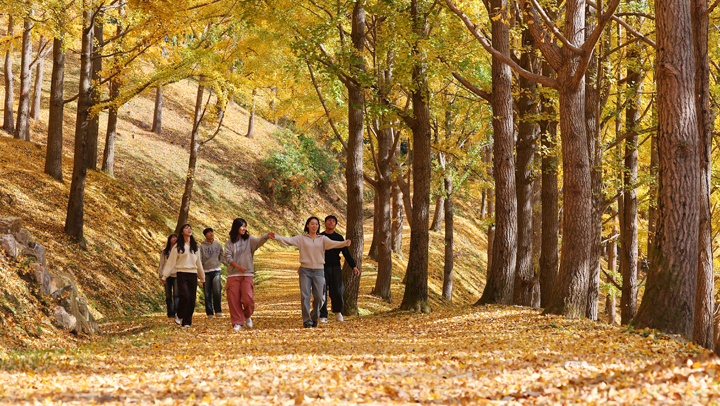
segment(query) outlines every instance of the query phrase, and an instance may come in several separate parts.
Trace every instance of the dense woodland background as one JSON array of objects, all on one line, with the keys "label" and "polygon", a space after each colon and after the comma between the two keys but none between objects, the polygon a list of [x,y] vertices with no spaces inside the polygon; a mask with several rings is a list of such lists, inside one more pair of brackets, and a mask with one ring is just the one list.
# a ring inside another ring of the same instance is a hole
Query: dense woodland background
[{"label": "dense woodland background", "polygon": [[[451,302],[542,307],[546,313],[652,327],[714,349],[720,329],[715,327],[719,168],[718,163],[718,2],[663,0],[648,2],[534,1],[445,2],[201,1],[82,1],[1,1],[0,10],[7,22],[1,44],[5,55],[3,129],[18,141],[3,138],[3,213],[23,216],[57,255],[58,265],[73,271],[102,314],[142,312],[159,304],[159,289],[147,280],[165,235],[187,220],[223,231],[235,215],[247,216],[258,233],[271,229],[298,232],[305,214],[334,211],[344,214],[342,223],[359,266],[376,280],[372,294],[392,307],[423,312]],[[346,269],[346,313],[358,314],[359,281]],[[18,319],[12,299],[0,311],[4,320]]]}]

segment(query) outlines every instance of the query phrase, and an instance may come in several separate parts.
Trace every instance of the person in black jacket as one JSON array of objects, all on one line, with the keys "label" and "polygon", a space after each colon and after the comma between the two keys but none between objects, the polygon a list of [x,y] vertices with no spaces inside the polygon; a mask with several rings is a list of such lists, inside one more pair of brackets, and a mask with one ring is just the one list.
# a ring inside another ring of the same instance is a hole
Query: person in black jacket
[{"label": "person in black jacket", "polygon": [[[340,262],[340,253],[342,252],[346,262],[352,267],[356,276],[359,276],[360,272],[347,247],[331,249],[325,251],[325,262],[324,267],[325,285],[323,292],[325,299],[319,315],[319,321],[327,323],[328,312],[327,303],[328,289],[332,305],[332,312],[335,313],[337,321],[342,322],[343,318],[342,312],[344,307],[344,303],[343,296],[345,288],[343,283],[342,270],[342,266]],[[344,241],[343,236],[335,232],[337,224],[337,219],[334,215],[330,215],[325,218],[325,231],[320,233],[335,241]]]}]

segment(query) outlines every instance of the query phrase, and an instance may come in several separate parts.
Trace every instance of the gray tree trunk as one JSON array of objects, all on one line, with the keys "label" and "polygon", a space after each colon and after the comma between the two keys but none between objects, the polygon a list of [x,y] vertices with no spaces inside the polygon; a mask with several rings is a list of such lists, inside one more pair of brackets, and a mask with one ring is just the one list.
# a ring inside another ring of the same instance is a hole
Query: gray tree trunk
[{"label": "gray tree trunk", "polygon": [[43,47],[45,41],[44,37],[41,37],[37,57],[37,63],[35,80],[33,89],[33,93],[30,114],[31,119],[38,120],[40,116],[41,101],[42,95],[42,88],[44,72],[44,67],[45,57]]},{"label": "gray tree trunk", "polygon": [[443,221],[444,213],[445,212],[444,207],[445,199],[441,194],[437,194],[435,202],[435,209],[432,221],[431,223],[430,230],[437,232],[441,231]]},{"label": "gray tree trunk", "polygon": [[[9,134],[14,134],[14,87],[13,64],[13,49],[12,42],[10,42],[5,55],[4,70],[4,82],[5,88],[3,126],[3,130]],[[8,23],[7,36],[14,37],[14,20],[12,15],[8,15]]]},{"label": "gray tree trunk", "polygon": [[204,90],[203,79],[199,78],[194,115],[193,126],[191,133],[190,146],[190,153],[188,169],[186,176],[184,191],[182,198],[176,227],[175,228],[175,234],[180,236],[181,227],[188,222],[190,205],[194,183],[196,166],[199,147],[199,131],[202,117]]},{"label": "gray tree trunk", "polygon": [[47,148],[44,171],[55,179],[62,181],[62,161],[64,114],[64,69],[65,63],[64,42],[62,34],[57,34],[53,44],[53,65],[51,77],[51,83],[49,109]]},{"label": "gray tree trunk", "polygon": [[392,228],[391,226],[392,234],[392,251],[401,257],[403,257],[402,244],[404,220],[405,216],[404,213],[403,192],[395,180],[392,185]]},{"label": "gray tree trunk", "polygon": [[[91,170],[97,170],[99,129],[99,112],[91,115],[88,130],[87,140],[88,144],[87,155],[87,167]],[[100,74],[102,70],[102,60],[101,56],[102,50],[102,46],[97,46],[93,48],[92,65],[92,79],[93,83],[97,83],[101,79]],[[103,23],[99,12],[95,20],[94,33],[94,37],[97,44],[102,44],[104,39],[103,36]],[[99,103],[101,96],[101,89],[99,85],[93,85],[91,88],[91,104],[93,106]]]},{"label": "gray tree trunk", "polygon": [[444,298],[450,302],[452,302],[454,272],[454,254],[453,250],[454,240],[454,225],[453,202],[453,181],[451,177],[445,177],[444,182],[445,192],[446,196],[444,208],[445,212],[445,242],[444,265],[444,272],[442,292]]},{"label": "gray tree trunk", "polygon": [[29,120],[30,116],[30,111],[32,76],[31,68],[32,56],[32,35],[33,23],[29,18],[24,21],[23,30],[23,36],[21,52],[20,93],[14,138],[29,141],[30,139],[30,124]]},{"label": "gray tree trunk", "polygon": [[156,89],[155,102],[154,106],[153,121],[151,131],[156,134],[161,134],[162,130],[162,117],[163,97],[163,93],[162,86],[158,86]]}]

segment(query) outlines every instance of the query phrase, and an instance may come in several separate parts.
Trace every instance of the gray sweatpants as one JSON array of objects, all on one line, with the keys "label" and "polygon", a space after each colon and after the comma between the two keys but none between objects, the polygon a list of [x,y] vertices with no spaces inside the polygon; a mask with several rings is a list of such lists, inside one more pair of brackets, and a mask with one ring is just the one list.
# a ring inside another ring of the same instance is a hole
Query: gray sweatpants
[{"label": "gray sweatpants", "polygon": [[[323,304],[324,299],[323,290],[325,282],[324,277],[324,269],[312,269],[301,267],[299,275],[299,282],[301,294],[301,303],[303,323],[310,323],[318,320],[318,313]],[[310,300],[311,292],[313,297],[312,310],[310,308]]]}]

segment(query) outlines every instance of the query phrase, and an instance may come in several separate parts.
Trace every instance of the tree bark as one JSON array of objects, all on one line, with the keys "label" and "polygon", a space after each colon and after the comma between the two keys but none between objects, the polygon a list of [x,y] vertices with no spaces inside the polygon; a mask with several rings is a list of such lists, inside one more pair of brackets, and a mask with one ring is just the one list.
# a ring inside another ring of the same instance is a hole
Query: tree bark
[{"label": "tree bark", "polygon": [[[10,41],[5,55],[4,72],[4,80],[5,90],[3,124],[3,130],[9,134],[14,134],[14,88],[13,63],[13,50],[12,41]],[[13,16],[9,14],[8,17],[8,25],[7,36],[12,38],[14,35],[14,20]]]},{"label": "tree bark", "polygon": [[452,302],[454,271],[454,254],[453,250],[454,240],[454,225],[453,202],[453,179],[447,175],[444,180],[444,185],[446,198],[444,207],[445,213],[445,242],[444,265],[444,274],[442,292],[444,298],[450,302]]},{"label": "tree bark", "polygon": [[163,87],[159,85],[156,89],[155,102],[154,106],[153,121],[151,131],[156,134],[161,134],[162,130],[162,118],[163,96]]},{"label": "tree bark", "polygon": [[247,130],[246,137],[250,139],[254,138],[254,125],[255,117],[256,99],[255,101],[256,95],[256,89],[253,89],[252,94],[252,101],[249,118],[248,123],[248,128]]},{"label": "tree bark", "polygon": [[[102,167],[102,171],[106,172],[109,176],[114,176],[114,163],[116,144],[117,132],[118,114],[119,106],[112,105],[109,109],[107,126],[106,137],[103,155]],[[119,95],[121,83],[117,80],[113,79],[110,83],[110,99],[115,100]]]},{"label": "tree bark", "polygon": [[653,183],[650,187],[649,195],[650,197],[650,202],[648,210],[648,236],[646,256],[650,258],[653,243],[656,230],[657,220],[658,216],[657,203],[658,198],[657,193],[657,183],[659,160],[657,148],[657,138],[656,134],[651,134],[651,149],[650,172],[651,178],[653,179]]},{"label": "tree bark", "polygon": [[[361,269],[364,245],[363,218],[363,203],[364,187],[363,172],[364,108],[365,102],[364,89],[349,82],[346,87],[348,91],[348,132],[346,178],[347,190],[347,229],[346,238],[352,240],[352,245],[348,248],[356,262],[358,269]],[[362,55],[365,50],[365,26],[366,20],[364,6],[364,1],[358,1],[354,6],[351,19],[351,35],[352,45],[357,55]],[[344,296],[344,315],[358,315],[357,302],[360,278],[355,276],[353,271],[346,262],[343,271],[343,278],[346,288]],[[360,73],[365,71],[364,59],[356,56],[351,65],[350,69],[355,73]]]},{"label": "tree bark", "polygon": [[711,191],[712,165],[711,157],[712,145],[712,130],[714,119],[710,106],[709,77],[710,67],[708,53],[708,33],[709,17],[705,14],[708,7],[708,0],[691,0],[694,41],[694,52],[696,68],[695,87],[699,140],[700,179],[699,208],[698,270],[693,333],[693,341],[697,344],[709,349],[714,349],[713,315],[714,311],[714,271],[712,242],[713,238],[711,203],[710,199]]},{"label": "tree bark", "polygon": [[443,221],[444,213],[445,212],[444,208],[445,200],[441,194],[437,194],[435,202],[435,210],[431,224],[430,230],[437,232],[441,231]]},{"label": "tree bark", "polygon": [[[500,304],[512,304],[513,299],[517,246],[517,201],[514,169],[515,171],[512,97],[511,88],[512,77],[510,67],[493,56],[492,61],[492,98],[494,142],[493,153],[493,172],[495,183],[495,235],[492,256],[487,274],[487,281],[482,295],[476,305],[493,303]],[[510,54],[509,27],[503,20],[509,20],[508,5],[507,0],[492,0],[490,14],[499,14],[504,17],[492,19],[492,46],[506,57]]]},{"label": "tree bark", "polygon": [[[614,275],[617,270],[617,244],[615,240],[611,240],[608,244],[608,268],[610,277],[607,282],[611,284],[615,282]],[[613,325],[615,324],[616,314],[616,307],[615,288],[611,287],[606,296],[606,312],[608,316],[608,324]],[[614,226],[611,235],[614,235],[618,232]]]},{"label": "tree bark", "polygon": [[188,169],[186,176],[186,180],[176,227],[175,228],[175,234],[180,236],[181,227],[188,222],[190,205],[195,177],[195,173],[199,148],[199,143],[198,139],[200,126],[202,118],[204,92],[203,77],[198,82],[198,86],[192,132],[191,130],[190,149],[190,153]]},{"label": "tree bark", "polygon": [[[99,129],[99,111],[90,116],[90,122],[88,128],[88,133],[87,168],[93,170],[97,170]],[[100,73],[102,70],[101,45],[93,48],[92,65],[92,78],[93,84],[91,88],[91,102],[93,106],[99,103],[101,96],[101,88],[97,84],[100,80]],[[103,24],[99,13],[95,20],[94,33],[95,40],[98,45],[103,43]]]},{"label": "tree bark", "polygon": [[82,241],[83,237],[84,211],[84,192],[87,174],[86,160],[87,152],[87,134],[89,122],[88,118],[91,105],[90,94],[92,74],[93,30],[91,23],[92,11],[85,0],[84,4],[79,85],[77,108],[75,136],[74,163],[64,232],[72,238]]},{"label": "tree bark", "polygon": [[29,141],[30,139],[29,127],[32,75],[31,69],[32,55],[32,34],[33,23],[29,18],[24,21],[21,55],[20,86],[20,94],[18,106],[17,119],[15,129],[14,138]]},{"label": "tree bark", "polygon": [[403,257],[402,244],[404,220],[403,192],[395,180],[392,185],[392,228],[391,226],[392,234],[392,251],[401,257]]},{"label": "tree bark", "polygon": [[368,253],[368,257],[374,261],[378,262],[378,245],[380,237],[379,233],[380,223],[379,225],[380,217],[379,211],[380,207],[378,196],[379,192],[376,187],[374,191],[373,204],[373,233],[371,245]]},{"label": "tree bark", "polygon": [[41,53],[44,52],[43,47],[45,41],[44,37],[41,37],[37,57],[37,63],[35,80],[33,89],[33,93],[30,114],[31,119],[38,120],[40,116],[41,101],[42,95],[42,88],[44,72],[45,55]]},{"label": "tree bark", "polygon": [[655,0],[656,17],[657,57],[656,79],[657,83],[659,175],[659,217],[644,296],[635,319],[636,326],[654,328],[666,333],[680,334],[691,340],[693,333],[694,308],[697,286],[698,256],[700,175],[698,153],[698,127],[695,100],[695,60],[693,52],[693,38],[690,3],[676,0]]},{"label": "tree bark", "polygon": [[492,224],[488,226],[487,237],[487,259],[486,274],[491,269],[492,265],[492,256],[493,248],[495,237],[495,226],[496,225]]},{"label": "tree bark", "polygon": [[62,160],[63,138],[64,116],[64,71],[65,63],[64,40],[60,33],[53,41],[53,65],[51,77],[51,83],[49,109],[47,149],[46,155],[44,172],[57,180],[62,181]]},{"label": "tree bark", "polygon": [[386,126],[378,131],[378,137],[377,168],[379,169],[376,193],[376,213],[378,233],[374,235],[373,240],[377,247],[378,274],[373,294],[387,301],[392,302],[391,288],[392,274],[392,202],[393,187],[391,177],[391,168],[389,162],[392,154],[393,132],[391,127]]}]

